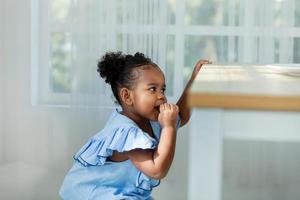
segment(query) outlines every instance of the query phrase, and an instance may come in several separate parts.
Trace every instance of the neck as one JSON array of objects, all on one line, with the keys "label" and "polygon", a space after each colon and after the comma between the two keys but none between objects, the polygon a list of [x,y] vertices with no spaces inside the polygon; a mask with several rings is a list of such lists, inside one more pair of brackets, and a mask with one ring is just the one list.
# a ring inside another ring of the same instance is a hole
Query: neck
[{"label": "neck", "polygon": [[124,108],[123,106],[123,111],[120,113],[126,116],[135,122],[140,128],[144,129],[148,126],[149,120],[137,114],[136,114],[131,110],[127,108]]}]

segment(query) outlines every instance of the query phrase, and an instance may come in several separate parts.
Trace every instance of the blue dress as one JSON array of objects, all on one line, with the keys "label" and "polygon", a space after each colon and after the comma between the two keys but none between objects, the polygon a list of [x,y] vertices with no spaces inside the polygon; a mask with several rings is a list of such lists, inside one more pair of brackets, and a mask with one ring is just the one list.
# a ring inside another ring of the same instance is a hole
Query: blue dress
[{"label": "blue dress", "polygon": [[[114,150],[120,152],[129,151],[135,149],[156,149],[160,138],[161,129],[160,124],[156,121],[150,121],[155,138],[142,131],[134,121],[124,115],[120,114],[121,108],[114,110],[104,128],[94,136],[90,138],[88,142],[82,147],[74,157],[74,164],[67,174],[61,187],[59,192],[62,198],[66,200],[92,200],[97,199],[110,200],[131,199],[152,200],[151,194],[152,188],[158,186],[161,181],[150,178],[137,169],[130,160],[119,162],[113,162],[106,159],[112,155]],[[177,123],[177,129],[180,124],[180,119],[178,114]]]}]

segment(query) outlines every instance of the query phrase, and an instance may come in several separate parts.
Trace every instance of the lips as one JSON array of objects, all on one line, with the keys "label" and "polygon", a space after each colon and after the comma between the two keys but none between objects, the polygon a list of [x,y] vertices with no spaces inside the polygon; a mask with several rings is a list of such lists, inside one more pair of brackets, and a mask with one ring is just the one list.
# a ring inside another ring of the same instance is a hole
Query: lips
[{"label": "lips", "polygon": [[159,103],[154,106],[154,110],[158,111],[159,113],[160,111],[160,105],[166,102],[162,101],[159,101],[161,102],[157,102]]},{"label": "lips", "polygon": [[155,110],[159,112],[159,106],[157,106],[153,108],[155,109]]}]

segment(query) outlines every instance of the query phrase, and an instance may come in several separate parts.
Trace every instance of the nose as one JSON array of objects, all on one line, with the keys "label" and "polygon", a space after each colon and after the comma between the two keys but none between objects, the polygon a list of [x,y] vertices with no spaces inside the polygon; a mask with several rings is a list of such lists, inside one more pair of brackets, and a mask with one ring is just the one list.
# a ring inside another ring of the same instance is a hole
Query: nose
[{"label": "nose", "polygon": [[166,97],[164,93],[163,92],[159,92],[158,94],[158,98],[159,100],[163,100],[165,102],[166,101]]}]

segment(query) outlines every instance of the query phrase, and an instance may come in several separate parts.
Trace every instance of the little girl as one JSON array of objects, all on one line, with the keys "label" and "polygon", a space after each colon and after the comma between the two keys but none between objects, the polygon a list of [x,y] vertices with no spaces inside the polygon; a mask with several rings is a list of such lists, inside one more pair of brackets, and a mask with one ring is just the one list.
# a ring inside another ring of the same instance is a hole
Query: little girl
[{"label": "little girl", "polygon": [[193,81],[203,64],[209,64],[208,60],[200,60],[196,65],[189,81],[181,97],[176,105],[167,102],[165,91],[166,87],[164,74],[157,65],[141,53],[137,53],[134,55],[125,55],[120,52],[104,54],[97,66],[97,70],[102,78],[111,85],[112,91],[120,107],[114,110],[104,128],[97,134],[91,138],[77,153],[74,157],[75,163],[66,176],[60,190],[60,194],[63,199],[72,200],[103,199],[103,200],[124,199],[152,199],[151,192],[152,188],[158,186],[161,179],[166,176],[174,157],[177,129],[188,122],[190,115],[190,111],[186,104],[187,98],[187,93]]}]

